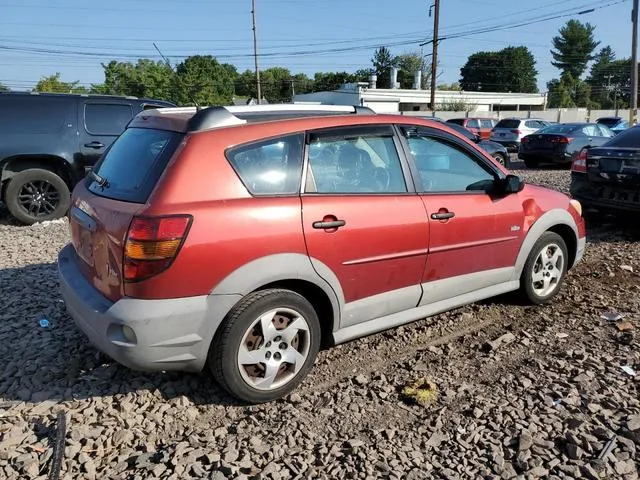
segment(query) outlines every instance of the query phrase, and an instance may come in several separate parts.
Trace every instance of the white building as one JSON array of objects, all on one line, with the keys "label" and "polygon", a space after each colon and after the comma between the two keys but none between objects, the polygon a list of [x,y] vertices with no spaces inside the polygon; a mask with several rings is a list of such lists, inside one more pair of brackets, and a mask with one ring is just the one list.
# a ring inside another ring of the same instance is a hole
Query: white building
[{"label": "white building", "polygon": [[[360,105],[369,107],[378,113],[417,112],[430,111],[430,90],[423,90],[415,87],[420,84],[420,76],[416,75],[413,89],[401,89],[397,88],[385,89],[376,89],[376,80],[374,75],[369,83],[344,84],[338,90],[317,92],[306,94],[295,95],[293,103],[316,103],[332,105]],[[465,105],[467,111],[484,112],[517,111],[544,110],[546,106],[546,94],[450,91],[442,91],[436,90],[435,95],[436,110],[443,110],[442,105]],[[397,81],[391,84],[397,86]]]}]

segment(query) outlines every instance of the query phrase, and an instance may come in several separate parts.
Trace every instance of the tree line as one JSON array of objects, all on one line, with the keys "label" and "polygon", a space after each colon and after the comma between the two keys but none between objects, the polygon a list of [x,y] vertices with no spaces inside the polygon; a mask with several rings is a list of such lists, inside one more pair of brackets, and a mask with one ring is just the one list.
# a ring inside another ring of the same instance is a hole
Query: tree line
[{"label": "tree line", "polygon": [[[235,97],[257,98],[256,74],[250,69],[240,73],[234,65],[220,62],[211,55],[193,55],[173,67],[164,62],[143,59],[133,62],[112,61],[102,65],[104,72],[104,82],[86,87],[77,82],[63,82],[59,73],[41,79],[33,90],[40,92],[61,92],[127,95],[168,100],[180,105],[192,105],[194,101],[203,105],[230,104]],[[600,43],[594,39],[594,25],[570,19],[552,39],[551,64],[560,71],[560,76],[547,83],[548,106],[552,108],[582,107],[595,109],[628,108],[630,101],[630,84],[631,58],[618,59],[610,46],[605,46],[595,53]],[[431,67],[420,52],[408,52],[394,56],[387,46],[381,46],[374,52],[370,66],[353,72],[317,72],[311,78],[303,73],[294,74],[288,68],[274,67],[260,71],[261,96],[271,103],[290,102],[295,94],[338,89],[344,83],[367,82],[371,74],[377,74],[377,88],[389,88],[392,67],[398,69],[399,88],[413,88],[415,71],[422,71],[422,88],[429,88]],[[510,46],[497,51],[484,51],[473,53],[461,69],[459,83],[439,84],[438,89],[472,91],[538,93],[536,61],[531,51],[525,46]],[[8,89],[0,84],[0,91]]]},{"label": "tree line", "polygon": [[[193,105],[194,101],[201,105],[223,105],[231,103],[235,97],[248,98],[257,98],[257,85],[255,71],[249,70],[240,73],[233,64],[219,62],[215,57],[208,55],[193,55],[174,66],[161,61],[142,59],[132,62],[111,61],[102,65],[104,72],[104,83],[82,86],[79,81],[69,82],[62,81],[60,73],[41,78],[32,91],[39,92],[68,93],[88,93],[114,95],[126,95],[167,100],[180,105]],[[371,67],[358,70],[353,73],[345,72],[316,72],[312,78],[303,73],[293,74],[289,69],[281,67],[268,68],[260,71],[261,96],[271,103],[290,102],[295,94],[338,89],[343,83],[368,82],[371,74],[376,73],[378,88],[389,88],[391,68],[398,67],[398,82],[401,88],[412,88],[415,70],[423,71],[423,88],[428,80],[428,67],[419,53],[409,52],[394,56],[386,46],[376,50],[371,61]]]}]

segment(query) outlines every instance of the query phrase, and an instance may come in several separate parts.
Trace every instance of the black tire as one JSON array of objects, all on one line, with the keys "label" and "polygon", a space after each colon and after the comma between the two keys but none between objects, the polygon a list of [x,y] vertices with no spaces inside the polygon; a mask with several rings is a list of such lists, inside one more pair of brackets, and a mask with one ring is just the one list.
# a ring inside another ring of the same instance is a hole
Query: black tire
[{"label": "black tire", "polygon": [[504,154],[500,152],[497,152],[492,155],[495,160],[496,160],[505,167],[509,169],[509,156]]},{"label": "black tire", "polygon": [[[37,168],[32,168],[20,172],[11,178],[5,192],[5,203],[11,215],[23,224],[30,225],[39,222],[54,220],[63,217],[68,211],[71,200],[69,187],[58,175],[48,170]],[[36,196],[44,192],[48,202],[41,201],[40,206],[32,206],[33,210],[26,207],[27,195]]]},{"label": "black tire", "polygon": [[[298,386],[312,368],[319,349],[321,333],[319,319],[312,305],[302,296],[292,291],[281,289],[269,289],[249,294],[232,309],[218,329],[209,350],[209,366],[217,382],[228,392],[239,400],[252,404],[268,402],[284,397]],[[295,310],[303,316],[308,326],[308,354],[300,370],[285,384],[271,390],[261,390],[253,387],[244,379],[238,364],[238,356],[243,339],[250,327],[267,312],[279,308]]]},{"label": "black tire", "polygon": [[536,160],[529,158],[524,158],[524,163],[527,168],[536,168],[540,165],[539,164],[538,160]]},{"label": "black tire", "polygon": [[[531,304],[540,305],[548,303],[557,295],[561,288],[567,273],[569,256],[566,244],[560,235],[547,231],[536,241],[525,263],[520,280],[520,292]],[[538,256],[543,248],[552,245],[557,246],[561,250],[563,257],[562,267],[560,270],[561,274],[555,283],[555,288],[546,295],[541,295],[535,291],[533,275]]]}]

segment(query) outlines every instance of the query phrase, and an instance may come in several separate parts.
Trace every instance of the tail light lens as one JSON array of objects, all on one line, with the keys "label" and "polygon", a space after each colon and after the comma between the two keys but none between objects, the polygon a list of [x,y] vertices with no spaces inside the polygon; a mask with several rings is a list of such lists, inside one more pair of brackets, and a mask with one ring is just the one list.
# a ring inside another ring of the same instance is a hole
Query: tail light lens
[{"label": "tail light lens", "polygon": [[520,135],[521,133],[521,131],[517,129],[513,129],[512,131],[511,129],[511,133],[515,134],[516,135]]},{"label": "tail light lens", "polygon": [[125,244],[123,265],[124,273],[124,281],[133,282],[144,280],[156,275],[167,269],[176,257],[187,235],[192,222],[192,217],[188,215],[175,215],[177,216],[154,217],[134,217],[129,228]]},{"label": "tail light lens", "polygon": [[569,143],[574,139],[570,137],[556,137],[552,139],[552,143],[568,144]]},{"label": "tail light lens", "polygon": [[571,171],[575,172],[579,172],[586,173],[587,169],[587,164],[586,166],[587,158],[587,149],[582,149],[579,153],[574,159],[572,163]]},{"label": "tail light lens", "polygon": [[521,141],[521,143],[527,143],[529,142],[529,138],[527,137],[523,137]]}]

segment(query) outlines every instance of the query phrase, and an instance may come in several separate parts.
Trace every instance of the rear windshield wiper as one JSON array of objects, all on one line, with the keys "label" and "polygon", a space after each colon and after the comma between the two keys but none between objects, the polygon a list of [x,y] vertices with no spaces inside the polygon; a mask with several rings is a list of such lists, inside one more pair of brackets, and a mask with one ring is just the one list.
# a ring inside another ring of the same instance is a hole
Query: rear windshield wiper
[{"label": "rear windshield wiper", "polygon": [[108,180],[105,178],[101,176],[91,169],[89,172],[89,176],[97,183],[99,187],[103,188],[108,188],[109,184]]}]

